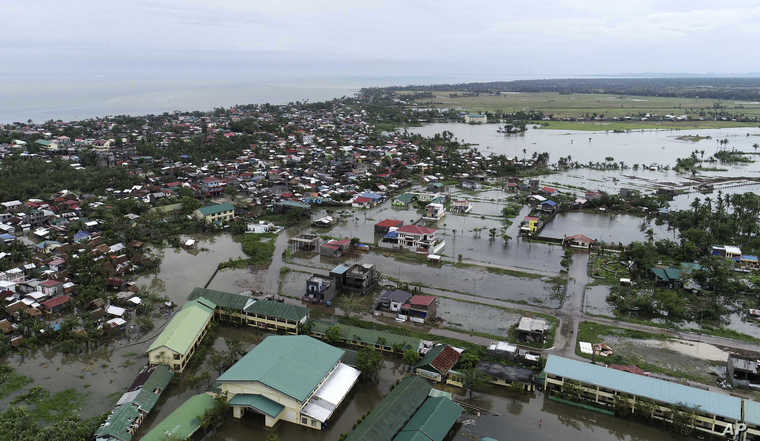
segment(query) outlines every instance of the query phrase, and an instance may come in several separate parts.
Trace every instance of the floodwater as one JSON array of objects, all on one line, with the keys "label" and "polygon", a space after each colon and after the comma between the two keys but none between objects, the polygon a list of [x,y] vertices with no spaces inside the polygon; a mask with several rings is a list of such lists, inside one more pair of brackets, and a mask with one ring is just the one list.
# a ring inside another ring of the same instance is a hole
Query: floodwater
[{"label": "floodwater", "polygon": [[583,212],[565,212],[559,214],[545,226],[541,233],[542,236],[558,238],[578,234],[583,234],[593,239],[609,243],[618,243],[629,244],[635,241],[647,241],[646,230],[652,229],[654,233],[654,240],[665,239],[677,240],[676,230],[669,231],[666,224],[658,225],[645,219],[625,214],[607,214]]},{"label": "floodwater", "polygon": [[[623,161],[628,164],[641,163],[657,163],[663,165],[674,165],[677,158],[688,157],[694,150],[705,150],[705,159],[717,151],[719,147],[717,140],[725,138],[729,139],[729,145],[741,151],[754,151],[752,145],[757,142],[760,135],[760,127],[735,128],[687,130],[663,130],[633,131],[626,133],[599,132],[541,129],[530,129],[523,135],[514,135],[506,136],[496,132],[498,124],[473,125],[458,123],[438,123],[407,129],[411,132],[430,137],[445,130],[453,133],[454,137],[466,143],[476,144],[480,152],[530,158],[533,152],[548,152],[552,161],[570,155],[573,161],[584,163],[591,162],[604,162],[606,157],[613,157],[616,162]],[[685,135],[711,136],[713,138],[695,142],[676,139]],[[751,167],[742,166],[742,168],[757,169],[757,166]]]},{"label": "floodwater", "polygon": [[[550,307],[559,307],[559,300],[555,299],[549,283],[540,279],[522,278],[492,273],[477,268],[457,268],[447,264],[440,267],[433,267],[416,263],[407,263],[373,252],[348,257],[348,263],[358,262],[375,264],[378,271],[391,277],[409,282],[420,282],[423,287],[436,288],[441,290],[467,293],[477,296],[515,302],[525,302]],[[316,269],[318,273],[326,274],[341,261],[315,256],[309,259],[298,258],[290,259],[295,264]],[[559,247],[555,247],[558,254],[562,251]]]},{"label": "floodwater", "polygon": [[[148,287],[152,284],[159,294],[163,294],[178,305],[184,304],[194,287],[203,287],[216,270],[218,264],[229,259],[244,257],[241,245],[233,240],[230,234],[218,234],[216,235],[195,235],[191,237],[199,241],[195,250],[180,248],[164,248],[162,252],[162,259],[158,273],[154,276],[144,276],[136,280],[138,285]],[[188,237],[182,236],[179,242],[184,242]],[[231,289],[231,291],[238,292],[245,289]],[[161,282],[153,282],[156,278]]]},{"label": "floodwater", "polygon": [[454,441],[472,441],[488,436],[501,441],[519,440],[524,441],[569,440],[600,441],[660,441],[687,440],[669,432],[664,429],[633,420],[627,420],[555,402],[545,398],[543,394],[539,393],[532,397],[496,390],[488,395],[475,393],[470,403],[487,411],[480,416],[470,415],[454,437]]},{"label": "floodwater", "polygon": [[[508,194],[499,190],[490,190],[486,196],[495,200],[492,202],[485,199],[483,193],[477,195],[479,202],[473,203],[473,212],[477,203],[477,214],[459,215],[448,213],[438,223],[428,225],[438,230],[438,237],[446,242],[445,248],[440,253],[455,261],[461,253],[463,260],[536,271],[557,273],[561,268],[562,250],[555,246],[521,241],[519,237],[519,215],[511,226],[506,225],[501,217],[493,217],[500,214],[504,205],[503,201]],[[413,210],[400,210],[391,207],[391,201],[387,201],[383,204],[370,210],[356,212],[353,216],[340,222],[328,231],[330,236],[341,238],[357,237],[363,241],[371,243],[375,242],[374,224],[388,218],[401,220],[407,223],[418,220],[421,216]],[[489,229],[497,229],[495,240],[489,238]],[[501,236],[503,232],[514,238],[506,242]],[[415,274],[420,270],[418,265],[409,274]],[[314,230],[319,234],[321,230]]]},{"label": "floodwater", "polygon": [[472,304],[444,298],[439,298],[437,309],[437,316],[445,321],[443,326],[457,328],[467,331],[473,331],[486,333],[499,336],[506,336],[510,327],[514,326],[519,320],[522,314],[509,312],[501,309],[478,304]]},{"label": "floodwater", "polygon": [[588,314],[608,316],[609,317],[614,317],[614,309],[606,300],[610,292],[610,287],[605,285],[595,285],[593,286],[587,286],[584,297],[583,312]]}]

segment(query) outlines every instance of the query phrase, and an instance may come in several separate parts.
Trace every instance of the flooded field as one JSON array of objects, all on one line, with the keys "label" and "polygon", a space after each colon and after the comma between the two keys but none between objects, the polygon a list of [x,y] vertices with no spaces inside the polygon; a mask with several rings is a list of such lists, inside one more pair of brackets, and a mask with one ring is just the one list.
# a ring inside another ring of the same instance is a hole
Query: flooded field
[{"label": "flooded field", "polygon": [[[148,287],[152,285],[160,288],[155,290],[160,294],[166,295],[171,300],[180,305],[184,304],[193,288],[198,287],[203,287],[212,275],[219,263],[233,258],[244,257],[240,244],[234,241],[229,234],[192,236],[198,241],[197,249],[189,250],[182,248],[166,248],[161,251],[162,260],[158,273],[154,276],[145,276],[137,279],[138,285]],[[179,241],[183,241],[189,237],[182,236]],[[153,282],[157,278],[160,282]],[[242,290],[235,288],[235,292]]]},{"label": "flooded field", "polygon": [[578,234],[583,234],[593,239],[609,243],[622,243],[626,245],[636,241],[647,241],[647,229],[653,230],[655,240],[664,239],[677,240],[676,230],[669,230],[666,224],[658,225],[654,222],[650,222],[645,219],[625,214],[609,214],[581,212],[568,212],[559,214],[545,226],[541,233],[542,236],[557,238]]},{"label": "flooded field", "polygon": [[588,314],[614,317],[613,308],[606,300],[610,292],[609,286],[603,285],[597,285],[593,286],[586,286],[585,299],[583,307],[583,312]]},{"label": "flooded field", "polygon": [[[400,261],[384,255],[372,252],[355,256],[347,261],[352,261],[375,264],[378,271],[391,277],[404,281],[418,282],[422,287],[435,288],[446,291],[462,292],[484,297],[515,302],[525,302],[550,307],[559,307],[559,300],[554,298],[550,283],[542,279],[517,277],[489,272],[481,269],[471,268],[459,268],[444,264],[441,268]],[[306,269],[315,268],[319,272],[325,274],[337,264],[336,260],[315,256],[309,259],[297,258],[290,259],[295,264],[303,265]],[[559,255],[562,250],[558,247],[553,247]]]},{"label": "flooded field", "polygon": [[467,303],[457,301],[443,298],[439,298],[437,310],[438,317],[444,320],[443,326],[457,328],[466,331],[473,331],[486,333],[498,336],[506,336],[510,327],[514,326],[520,320],[521,314],[510,312],[497,308],[483,305]]},{"label": "flooded field", "polygon": [[[605,157],[612,156],[616,162],[623,161],[629,164],[640,163],[654,163],[674,165],[677,158],[689,156],[693,150],[705,150],[705,157],[709,157],[720,148],[716,140],[727,138],[730,144],[741,151],[754,151],[751,145],[758,141],[755,135],[760,135],[760,129],[756,127],[688,130],[663,130],[633,131],[625,133],[535,129],[530,128],[524,135],[505,136],[496,132],[498,125],[494,124],[475,125],[454,123],[439,123],[409,128],[410,132],[430,137],[445,130],[453,133],[454,137],[477,146],[481,152],[499,154],[521,158],[526,154],[528,158],[534,152],[549,152],[552,161],[570,155],[573,161],[586,162],[603,162]],[[696,135],[712,137],[696,142],[678,139],[681,135]],[[757,169],[757,165],[744,168]],[[528,154],[522,153],[525,148]]]}]

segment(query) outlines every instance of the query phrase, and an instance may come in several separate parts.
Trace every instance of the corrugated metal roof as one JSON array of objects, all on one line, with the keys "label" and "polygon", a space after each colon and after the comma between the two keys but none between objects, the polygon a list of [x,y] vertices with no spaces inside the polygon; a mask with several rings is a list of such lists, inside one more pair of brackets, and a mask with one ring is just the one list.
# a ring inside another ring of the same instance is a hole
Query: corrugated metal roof
[{"label": "corrugated metal roof", "polygon": [[190,295],[190,299],[196,299],[200,297],[203,297],[213,302],[220,308],[229,310],[242,311],[245,306],[251,299],[251,297],[244,295],[197,287],[193,289]]},{"label": "corrugated metal roof", "polygon": [[424,402],[411,419],[398,434],[394,437],[393,441],[442,441],[464,410],[458,405],[449,399],[444,397],[430,397]]},{"label": "corrugated metal roof", "polygon": [[[412,349],[416,350],[420,344],[420,339],[378,330],[362,328],[343,324],[338,324],[339,333],[341,337],[347,340],[352,340],[357,336],[362,343],[373,345],[377,343],[379,338],[384,339],[387,346],[401,345],[405,349]],[[315,332],[324,334],[327,329],[337,324],[325,321],[314,321],[312,329]]]},{"label": "corrugated metal roof", "polygon": [[179,353],[185,353],[193,343],[196,337],[202,330],[206,323],[213,314],[213,309],[208,307],[209,301],[207,300],[202,303],[196,299],[185,304],[181,310],[177,312],[161,333],[150,346],[147,351],[148,352],[163,346]]},{"label": "corrugated metal roof", "polygon": [[738,421],[741,417],[741,399],[723,394],[699,389],[659,379],[634,374],[553,355],[549,355],[544,371],[548,374],[555,375],[606,388],[634,395],[643,396],[664,403],[674,405],[682,405],[692,408],[697,408],[702,411]]},{"label": "corrugated metal roof", "polygon": [[157,365],[154,369],[150,376],[143,385],[139,393],[132,402],[146,413],[150,412],[157,402],[160,396],[167,387],[173,376],[171,371],[166,365]]},{"label": "corrugated metal roof", "polygon": [[140,414],[137,408],[130,404],[125,404],[120,407],[114,412],[108,416],[105,422],[95,432],[96,437],[103,437],[110,436],[122,441],[130,441],[133,435],[130,430],[131,427]]},{"label": "corrugated metal roof", "polygon": [[216,382],[259,382],[269,387],[303,402],[333,368],[343,356],[344,351],[308,336],[269,336],[219,377]]},{"label": "corrugated metal roof", "polygon": [[270,300],[258,300],[244,308],[247,314],[253,314],[263,316],[274,317],[294,322],[300,321],[308,316],[308,310],[305,306],[296,305]]},{"label": "corrugated metal roof", "polygon": [[744,421],[749,424],[756,425],[760,425],[760,403],[754,401],[748,400],[744,400]]},{"label": "corrugated metal roof", "polygon": [[230,405],[237,406],[244,406],[252,408],[273,418],[276,418],[280,413],[284,407],[284,406],[260,394],[236,394],[229,402]]},{"label": "corrugated metal roof", "polygon": [[170,437],[183,440],[188,438],[200,428],[201,419],[206,411],[213,409],[217,403],[212,396],[206,393],[202,393],[191,397],[156,426],[152,430],[142,437],[140,441],[163,441]]},{"label": "corrugated metal roof", "polygon": [[224,204],[219,204],[206,206],[198,208],[198,210],[202,215],[206,216],[216,214],[227,211],[234,211],[234,205],[230,203],[222,203]]},{"label": "corrugated metal roof", "polygon": [[391,441],[396,434],[415,413],[428,396],[431,386],[427,381],[420,377],[410,376],[405,378],[389,392],[386,396],[358,426],[349,434],[345,441]]}]

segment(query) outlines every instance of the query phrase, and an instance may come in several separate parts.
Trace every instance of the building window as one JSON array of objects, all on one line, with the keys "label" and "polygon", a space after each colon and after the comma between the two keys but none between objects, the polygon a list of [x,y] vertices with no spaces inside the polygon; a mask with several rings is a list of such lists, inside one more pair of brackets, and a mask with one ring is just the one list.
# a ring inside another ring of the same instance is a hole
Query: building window
[{"label": "building window", "polygon": [[178,360],[180,359],[180,355],[178,354],[174,354],[174,360]]},{"label": "building window", "polygon": [[303,425],[307,425],[308,423],[308,418],[302,416],[301,418],[301,422]]},{"label": "building window", "polygon": [[180,364],[174,364],[174,370],[178,371],[180,368]]},{"label": "building window", "polygon": [[311,423],[312,427],[317,427],[317,420],[312,420]]}]

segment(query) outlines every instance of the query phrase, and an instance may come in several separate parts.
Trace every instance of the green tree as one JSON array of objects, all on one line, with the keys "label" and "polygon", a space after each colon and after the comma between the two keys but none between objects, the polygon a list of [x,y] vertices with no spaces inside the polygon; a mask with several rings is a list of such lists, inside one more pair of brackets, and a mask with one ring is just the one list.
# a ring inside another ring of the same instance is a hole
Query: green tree
[{"label": "green tree", "polygon": [[410,369],[420,360],[420,357],[417,351],[412,349],[409,349],[403,352],[403,361],[408,365]]},{"label": "green tree", "polygon": [[340,329],[338,325],[333,325],[325,331],[325,336],[328,343],[335,344],[339,343],[341,340],[341,336]]},{"label": "green tree", "polygon": [[357,360],[357,367],[361,372],[362,377],[366,380],[372,382],[377,382],[379,372],[382,366],[382,357],[379,352],[378,352],[373,349],[365,348],[358,353]]},{"label": "green tree", "polygon": [[466,398],[468,401],[471,397],[471,391],[480,387],[486,383],[487,379],[485,375],[481,371],[476,368],[469,368],[462,371],[462,380],[466,393]]}]

